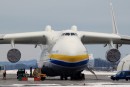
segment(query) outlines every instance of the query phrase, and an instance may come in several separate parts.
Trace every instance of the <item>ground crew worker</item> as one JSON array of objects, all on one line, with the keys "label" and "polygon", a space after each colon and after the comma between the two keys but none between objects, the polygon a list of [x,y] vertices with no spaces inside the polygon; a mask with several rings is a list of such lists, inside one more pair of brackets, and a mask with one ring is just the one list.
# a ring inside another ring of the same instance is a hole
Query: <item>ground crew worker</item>
[{"label": "ground crew worker", "polygon": [[38,76],[38,72],[36,68],[35,68],[33,72],[33,76],[36,77]]},{"label": "ground crew worker", "polygon": [[3,80],[6,80],[6,70],[4,70],[3,75]]}]

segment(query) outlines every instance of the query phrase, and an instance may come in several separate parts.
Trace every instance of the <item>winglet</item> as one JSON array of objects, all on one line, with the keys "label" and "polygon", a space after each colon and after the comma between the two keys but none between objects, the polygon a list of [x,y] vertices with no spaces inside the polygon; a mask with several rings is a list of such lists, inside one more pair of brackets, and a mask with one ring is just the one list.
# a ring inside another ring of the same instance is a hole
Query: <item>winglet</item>
[{"label": "winglet", "polygon": [[111,10],[112,22],[113,33],[115,34],[119,34],[118,33],[116,22],[114,12],[113,6],[111,0],[110,1],[110,6]]}]

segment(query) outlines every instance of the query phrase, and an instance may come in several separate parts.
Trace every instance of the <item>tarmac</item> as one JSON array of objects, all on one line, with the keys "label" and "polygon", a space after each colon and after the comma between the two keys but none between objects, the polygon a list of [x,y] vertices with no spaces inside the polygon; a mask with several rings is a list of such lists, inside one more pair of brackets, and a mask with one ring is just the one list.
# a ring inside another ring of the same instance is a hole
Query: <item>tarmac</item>
[{"label": "tarmac", "polygon": [[110,79],[110,77],[112,74],[116,74],[114,73],[105,72],[97,73],[97,75],[98,79],[95,78],[95,76],[87,72],[85,72],[85,78],[87,79],[83,80],[70,80],[68,77],[68,80],[60,80],[60,77],[59,76],[55,77],[47,77],[46,80],[42,81],[34,81],[33,78],[29,78],[28,81],[19,81],[15,78],[17,78],[16,74],[8,74],[7,72],[7,76],[6,80],[3,80],[1,75],[0,77],[0,87],[55,87],[60,86],[58,87],[63,86],[69,86],[73,87],[74,86],[79,87],[77,86],[82,87],[82,86],[89,87],[111,87],[109,86],[114,87],[130,87],[130,80],[128,81],[124,80],[114,81]]}]

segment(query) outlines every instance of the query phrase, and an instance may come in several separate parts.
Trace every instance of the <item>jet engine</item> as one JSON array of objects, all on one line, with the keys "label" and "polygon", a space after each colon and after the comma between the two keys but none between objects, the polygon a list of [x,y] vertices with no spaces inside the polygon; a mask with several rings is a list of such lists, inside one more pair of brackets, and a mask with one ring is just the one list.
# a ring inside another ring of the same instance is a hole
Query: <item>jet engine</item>
[{"label": "jet engine", "polygon": [[114,63],[118,61],[119,61],[119,60],[121,56],[121,54],[119,50],[117,49],[111,49],[107,51],[106,54],[106,58],[109,62],[113,62]]},{"label": "jet engine", "polygon": [[9,50],[7,54],[7,58],[11,63],[15,63],[19,61],[21,57],[21,52],[17,49],[13,49]]}]

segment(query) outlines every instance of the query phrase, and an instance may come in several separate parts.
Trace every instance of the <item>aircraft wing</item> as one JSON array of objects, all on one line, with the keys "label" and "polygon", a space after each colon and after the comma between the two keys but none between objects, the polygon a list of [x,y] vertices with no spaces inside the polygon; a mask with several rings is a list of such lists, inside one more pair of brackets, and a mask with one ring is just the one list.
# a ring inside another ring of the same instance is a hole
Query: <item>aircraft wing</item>
[{"label": "aircraft wing", "polygon": [[130,36],[125,36],[117,34],[112,34],[104,33],[90,32],[80,32],[80,34],[79,34],[81,38],[82,43],[85,44],[109,44],[111,40],[112,41],[113,41],[114,44],[130,44]]},{"label": "aircraft wing", "polygon": [[38,32],[33,32],[21,33],[7,34],[0,34],[0,44],[10,44],[12,40],[17,44],[47,44],[47,37],[50,36],[50,33],[46,31],[42,31]]}]

